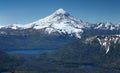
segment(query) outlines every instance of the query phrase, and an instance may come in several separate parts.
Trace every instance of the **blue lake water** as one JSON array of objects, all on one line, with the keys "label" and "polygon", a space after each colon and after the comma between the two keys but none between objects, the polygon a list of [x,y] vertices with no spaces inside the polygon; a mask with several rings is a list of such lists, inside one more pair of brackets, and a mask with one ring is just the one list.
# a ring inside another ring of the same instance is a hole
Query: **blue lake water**
[{"label": "blue lake water", "polygon": [[10,50],[8,51],[4,51],[10,54],[37,54],[46,53],[54,51],[55,50]]}]

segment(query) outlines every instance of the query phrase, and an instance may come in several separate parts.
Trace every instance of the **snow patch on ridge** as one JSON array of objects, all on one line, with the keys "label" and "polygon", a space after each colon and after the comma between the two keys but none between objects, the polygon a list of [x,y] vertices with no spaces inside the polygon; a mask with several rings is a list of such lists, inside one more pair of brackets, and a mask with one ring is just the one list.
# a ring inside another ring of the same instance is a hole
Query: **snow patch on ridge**
[{"label": "snow patch on ridge", "polygon": [[110,35],[112,36],[108,35],[103,35],[105,36],[97,36],[97,39],[102,47],[104,47],[106,51],[106,54],[109,52],[112,41],[115,45],[119,40],[120,42],[120,35]]}]

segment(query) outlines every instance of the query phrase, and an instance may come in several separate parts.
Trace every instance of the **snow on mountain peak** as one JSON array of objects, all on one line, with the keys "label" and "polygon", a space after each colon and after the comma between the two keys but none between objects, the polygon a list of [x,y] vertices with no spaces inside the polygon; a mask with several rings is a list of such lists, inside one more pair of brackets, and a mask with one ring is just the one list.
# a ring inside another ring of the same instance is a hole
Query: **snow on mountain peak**
[{"label": "snow on mountain peak", "polygon": [[61,8],[59,9],[54,13],[59,14],[65,14],[67,12]]},{"label": "snow on mountain peak", "polygon": [[39,20],[29,24],[28,23],[26,27],[29,27],[30,29],[30,27],[34,29],[45,29],[45,31],[49,33],[49,34],[53,32],[63,33],[66,34],[66,33],[72,35],[70,34],[75,34],[71,36],[75,36],[79,38],[80,38],[80,33],[84,32],[83,31],[82,29],[86,23],[83,22],[78,19],[75,18],[68,13],[64,10],[60,8],[60,9],[57,10],[52,14],[51,15]]},{"label": "snow on mountain peak", "polygon": [[6,28],[17,29],[18,28],[18,24],[13,24],[6,26]]},{"label": "snow on mountain peak", "polygon": [[120,29],[120,25],[117,24],[115,25],[110,22],[106,22],[108,23],[97,23],[94,28],[95,29],[108,30],[119,30]]},{"label": "snow on mountain peak", "polygon": [[3,25],[0,25],[0,29],[4,27]]},{"label": "snow on mountain peak", "polygon": [[9,24],[11,25],[7,25],[0,28],[7,28],[16,30],[19,29],[23,29],[25,27],[23,25],[17,24]]}]

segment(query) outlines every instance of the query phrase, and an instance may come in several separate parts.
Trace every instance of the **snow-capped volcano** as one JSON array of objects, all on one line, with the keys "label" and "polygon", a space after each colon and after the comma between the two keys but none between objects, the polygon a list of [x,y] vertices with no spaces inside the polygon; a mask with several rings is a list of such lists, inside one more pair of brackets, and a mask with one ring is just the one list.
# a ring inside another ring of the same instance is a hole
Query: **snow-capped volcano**
[{"label": "snow-capped volcano", "polygon": [[82,28],[87,27],[87,23],[83,22],[80,20],[76,18],[75,18],[72,16],[67,12],[61,8],[55,11],[55,12],[48,16],[42,19],[40,19],[34,22],[28,24],[22,25],[17,24],[13,24],[2,27],[1,28],[9,29],[7,28],[15,30],[20,29],[27,29],[31,28],[37,30],[43,30],[49,34],[51,34],[55,32],[56,33],[62,34],[66,34],[77,37],[77,38],[81,38],[81,33],[83,33],[83,32]]},{"label": "snow-capped volcano", "polygon": [[68,13],[62,9],[59,9],[52,14],[51,15],[39,20],[32,23],[26,25],[26,28],[41,29],[45,29],[45,31],[49,33],[49,34],[53,32],[64,33],[71,34],[69,35],[75,34],[76,37],[80,38],[80,33],[84,32],[83,31],[82,28],[87,24],[85,23],[80,20],[75,18]]},{"label": "snow-capped volcano", "polygon": [[[70,15],[69,13],[62,9],[59,9],[55,11],[55,12],[48,16],[42,19],[40,19],[34,22],[27,24],[22,25],[18,24],[7,25],[5,26],[0,26],[0,42],[2,46],[0,46],[0,48],[7,49],[7,48],[16,49],[16,48],[21,49],[36,49],[42,48],[47,49],[55,49],[60,47],[68,43],[78,40],[78,38],[80,39],[85,38],[90,36],[101,35],[115,35],[120,34],[120,24],[116,25],[109,23],[108,23],[90,24],[82,21]],[[104,38],[101,38],[97,37],[100,39],[100,44],[102,41],[101,47],[102,45],[105,49],[107,54],[112,43],[110,43],[112,38],[106,37],[107,39],[108,40],[104,40]],[[116,41],[119,38],[115,38]],[[4,40],[4,44],[3,42]],[[11,42],[12,40],[12,44]]]},{"label": "snow-capped volcano", "polygon": [[[23,30],[23,32],[25,28],[25,32],[27,28],[28,30],[30,29],[39,30],[37,31],[41,30],[48,33],[48,34],[57,33],[62,34],[60,35],[66,34],[72,36],[74,36],[78,38],[82,38],[81,37],[82,32],[84,34],[91,33],[96,34],[100,33],[99,34],[103,33],[103,31],[107,33],[107,34],[110,33],[114,33],[115,31],[115,34],[119,34],[120,32],[120,27],[119,23],[118,25],[115,25],[111,23],[101,23],[95,24],[93,25],[82,21],[72,16],[67,12],[64,10],[60,8],[50,15],[42,19],[40,19],[34,22],[27,24],[23,25],[15,24],[5,26],[1,26],[0,29],[2,28],[9,29],[7,28],[14,30],[12,31],[17,30]],[[2,33],[3,31],[6,32],[5,30],[1,30]],[[102,31],[102,32],[99,31],[103,30]],[[11,33],[10,31],[9,33]],[[109,31],[106,31],[107,30]]]}]

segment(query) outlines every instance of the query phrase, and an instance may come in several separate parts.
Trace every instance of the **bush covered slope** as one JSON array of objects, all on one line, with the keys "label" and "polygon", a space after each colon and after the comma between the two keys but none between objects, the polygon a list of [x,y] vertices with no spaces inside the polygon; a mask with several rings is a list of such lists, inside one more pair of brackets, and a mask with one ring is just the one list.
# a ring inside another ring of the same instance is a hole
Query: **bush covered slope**
[{"label": "bush covered slope", "polygon": [[[88,37],[77,41],[66,45],[60,49],[57,50],[49,53],[46,53],[34,56],[25,56],[23,55],[22,57],[18,56],[8,56],[9,55],[5,54],[5,58],[7,55],[8,57],[4,62],[4,59],[2,59],[3,61],[1,63],[1,69],[3,72],[6,69],[7,72],[8,71],[15,71],[17,72],[22,71],[27,72],[32,71],[30,72],[45,73],[120,73],[120,39],[118,39],[117,43],[111,42],[110,49],[108,53],[106,53],[106,51],[105,47],[101,46],[100,42],[99,41],[96,37],[92,36],[93,37]],[[7,63],[8,65],[8,70],[7,68],[5,64]],[[113,37],[115,36],[111,35],[109,36]],[[3,57],[1,54],[1,58]],[[104,36],[102,35],[103,36],[98,36],[100,37]],[[12,58],[14,57],[14,59]],[[12,67],[14,68],[11,68]]]},{"label": "bush covered slope", "polygon": [[[93,39],[89,41],[88,41],[85,39],[83,39],[73,43],[67,45],[61,49],[60,49],[55,52],[44,55],[41,55],[44,57],[45,61],[47,57],[47,60],[55,63],[58,65],[63,66],[61,67],[65,69],[69,69],[73,68],[73,73],[75,72],[76,73],[75,70],[78,69],[78,73],[80,68],[81,69],[82,69],[81,71],[80,72],[85,71],[83,70],[87,68],[89,73],[95,73],[99,72],[106,73],[119,73],[120,71],[120,44],[119,40],[115,45],[112,41],[111,43],[112,43],[110,47],[110,51],[106,54],[106,50],[102,47],[101,46],[98,40],[96,39],[98,38],[95,38]],[[41,61],[43,58],[40,57]],[[83,72],[83,73],[87,73],[87,72]],[[82,68],[84,68],[84,69],[83,69]],[[94,70],[91,70],[92,69]]]},{"label": "bush covered slope", "polygon": [[0,73],[3,72],[8,71],[12,71],[17,70],[18,67],[23,63],[24,59],[17,56],[10,55],[0,51]]}]

